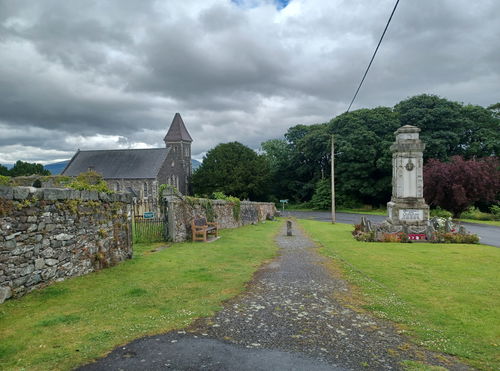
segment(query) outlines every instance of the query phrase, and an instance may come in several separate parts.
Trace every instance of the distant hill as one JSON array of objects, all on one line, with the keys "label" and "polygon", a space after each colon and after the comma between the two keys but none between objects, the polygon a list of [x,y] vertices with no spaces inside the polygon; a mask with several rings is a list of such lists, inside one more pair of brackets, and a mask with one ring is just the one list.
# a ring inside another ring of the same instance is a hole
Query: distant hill
[{"label": "distant hill", "polygon": [[50,171],[52,175],[57,175],[61,173],[69,162],[69,160],[66,161],[58,162],[45,165],[44,166],[45,169]]},{"label": "distant hill", "polygon": [[197,169],[197,168],[201,166],[201,162],[198,161],[194,159],[191,160],[192,165],[192,169],[193,171]]},{"label": "distant hill", "polygon": [[[65,161],[57,162],[44,165],[45,169],[50,171],[52,175],[59,175],[64,169],[69,162],[71,160],[67,160]],[[194,159],[191,160],[192,164],[192,169],[195,170],[202,164],[198,161]],[[15,164],[4,164],[2,165],[8,168],[8,169],[12,168]]]}]

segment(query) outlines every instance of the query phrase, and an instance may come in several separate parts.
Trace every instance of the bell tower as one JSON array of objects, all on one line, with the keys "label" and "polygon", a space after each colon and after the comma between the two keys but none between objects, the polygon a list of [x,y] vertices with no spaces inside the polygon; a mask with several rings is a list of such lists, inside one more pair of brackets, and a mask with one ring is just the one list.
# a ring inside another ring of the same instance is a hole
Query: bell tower
[{"label": "bell tower", "polygon": [[183,194],[187,194],[188,186],[188,180],[192,173],[191,156],[191,144],[193,140],[188,132],[186,127],[180,114],[176,112],[169,129],[164,139],[165,144],[167,148],[170,148],[169,158],[172,159],[172,164],[173,176],[176,177],[175,185]]}]

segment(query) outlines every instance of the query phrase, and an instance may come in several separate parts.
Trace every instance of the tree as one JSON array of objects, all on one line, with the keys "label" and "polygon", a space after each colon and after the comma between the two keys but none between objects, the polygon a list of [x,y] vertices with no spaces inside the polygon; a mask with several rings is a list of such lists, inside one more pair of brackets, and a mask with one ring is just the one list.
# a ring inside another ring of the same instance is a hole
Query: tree
[{"label": "tree", "polygon": [[362,109],[343,114],[330,121],[329,125],[330,131],[335,134],[335,160],[336,197],[340,206],[352,207],[358,204],[366,204],[377,205],[384,204],[390,199],[391,191],[392,168],[390,146],[394,141],[394,133],[400,125],[397,114],[389,107],[378,107],[373,109]]},{"label": "tree", "polygon": [[331,180],[326,178],[318,181],[316,185],[314,193],[311,200],[311,206],[315,209],[323,210],[330,209],[332,204],[331,199]]},{"label": "tree", "polygon": [[232,142],[218,145],[207,153],[201,165],[194,173],[191,181],[194,194],[209,195],[215,192],[223,192],[224,194],[237,197],[241,199],[262,200],[266,199],[268,195],[269,185],[269,165],[266,157],[258,154],[251,149],[238,142]]},{"label": "tree", "polygon": [[492,111],[494,117],[500,119],[500,102],[493,104],[488,107],[488,110]]},{"label": "tree", "polygon": [[423,94],[406,99],[397,104],[394,109],[399,115],[400,125],[411,125],[419,127],[422,131],[420,137],[426,145],[424,153],[424,160],[432,158],[444,161],[457,154],[466,158],[493,156],[499,155],[500,149],[500,119],[496,118],[493,111],[479,106],[465,105],[432,95]]},{"label": "tree", "polygon": [[485,158],[480,160],[465,160],[459,156],[453,156],[450,162],[442,162],[436,159],[430,159],[424,167],[424,196],[427,202],[431,206],[437,206],[450,211],[457,217],[469,207],[478,202],[490,203],[495,201],[500,191],[500,172],[499,168],[500,164],[498,158],[494,157]]},{"label": "tree", "polygon": [[270,169],[270,177],[272,181],[270,183],[270,189],[271,199],[277,200],[290,198],[294,192],[294,171],[293,150],[289,143],[284,139],[271,139],[261,144],[261,149],[268,162]]},{"label": "tree", "polygon": [[0,164],[0,176],[9,176],[9,172],[8,168]]},{"label": "tree", "polygon": [[44,169],[43,165],[40,164],[24,162],[19,160],[9,171],[9,175],[13,177],[18,176],[26,176],[35,174],[40,175],[51,175],[50,171]]},{"label": "tree", "polygon": [[421,128],[420,137],[426,145],[424,153],[424,162],[431,158],[447,161],[451,156],[460,155],[467,159],[495,156],[500,152],[500,118],[498,114],[500,104],[491,106],[487,109],[479,106],[465,105],[432,95],[423,94],[403,100],[394,107],[379,107],[371,109],[362,109],[339,115],[328,123],[311,125],[297,125],[290,128],[285,135],[285,139],[269,141],[262,144],[263,149],[270,160],[273,188],[273,194],[282,198],[291,198],[296,202],[310,201],[317,189],[319,180],[330,178],[330,146],[331,134],[335,134],[336,147],[336,199],[339,206],[352,207],[360,204],[383,205],[390,199],[391,191],[392,168],[390,146],[395,141],[394,132],[403,125],[413,125]]},{"label": "tree", "polygon": [[292,153],[291,160],[293,172],[289,173],[292,177],[289,182],[292,198],[297,202],[302,202],[310,200],[314,192],[316,182],[328,176],[329,172],[330,151],[329,150],[330,136],[328,132],[328,128],[326,124],[315,124],[310,126],[298,125],[289,129],[285,136]]}]

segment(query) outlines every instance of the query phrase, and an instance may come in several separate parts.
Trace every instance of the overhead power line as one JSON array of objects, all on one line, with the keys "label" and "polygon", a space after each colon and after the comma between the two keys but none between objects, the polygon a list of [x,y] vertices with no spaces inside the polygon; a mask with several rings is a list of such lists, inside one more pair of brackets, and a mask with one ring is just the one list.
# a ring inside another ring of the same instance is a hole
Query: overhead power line
[{"label": "overhead power line", "polygon": [[384,30],[381,36],[377,46],[374,52],[366,70],[360,83],[349,106],[349,107],[346,112],[349,112],[350,109],[357,96],[358,93],[365,79],[374,59],[380,46],[386,32],[394,14],[398,5],[399,1],[400,0],[397,0],[392,11],[390,16],[387,22]]}]

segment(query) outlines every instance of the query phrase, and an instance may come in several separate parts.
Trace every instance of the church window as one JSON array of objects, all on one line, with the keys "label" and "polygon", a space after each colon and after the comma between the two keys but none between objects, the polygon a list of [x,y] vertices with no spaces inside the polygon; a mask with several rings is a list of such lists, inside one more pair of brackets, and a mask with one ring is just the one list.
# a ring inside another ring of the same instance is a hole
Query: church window
[{"label": "church window", "polygon": [[115,185],[115,191],[119,192],[120,190],[120,183],[117,182]]},{"label": "church window", "polygon": [[144,184],[144,197],[147,197],[148,193],[148,185],[146,181]]}]

